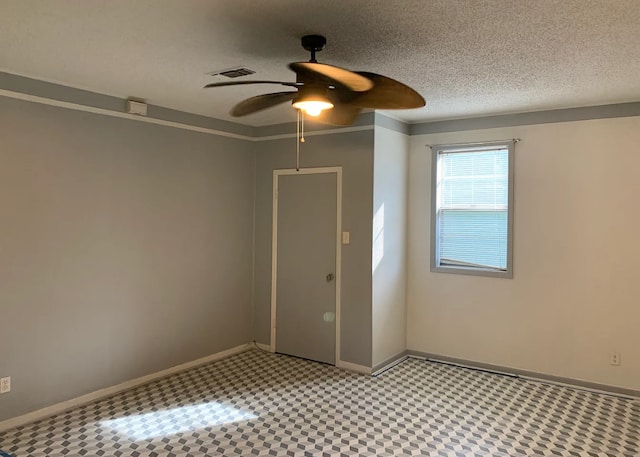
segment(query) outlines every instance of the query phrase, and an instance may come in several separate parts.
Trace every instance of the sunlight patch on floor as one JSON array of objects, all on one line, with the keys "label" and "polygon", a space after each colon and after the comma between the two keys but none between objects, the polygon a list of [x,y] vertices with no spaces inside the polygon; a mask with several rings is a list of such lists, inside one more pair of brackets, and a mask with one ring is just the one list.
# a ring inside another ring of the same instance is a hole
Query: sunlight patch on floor
[{"label": "sunlight patch on floor", "polygon": [[190,431],[258,418],[255,414],[223,403],[211,402],[194,405],[191,405],[136,415],[127,416],[100,422],[101,426],[109,428],[134,440],[143,440],[174,435],[178,433]]}]

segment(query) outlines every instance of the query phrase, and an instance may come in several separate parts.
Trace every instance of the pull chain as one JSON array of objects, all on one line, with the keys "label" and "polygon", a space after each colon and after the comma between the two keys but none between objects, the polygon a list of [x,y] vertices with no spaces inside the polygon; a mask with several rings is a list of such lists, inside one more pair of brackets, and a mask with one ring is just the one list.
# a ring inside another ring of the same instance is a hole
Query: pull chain
[{"label": "pull chain", "polygon": [[297,110],[297,122],[296,149],[296,171],[299,171],[300,167],[299,165],[300,163],[300,137],[301,139],[300,127],[301,121],[300,110]]},{"label": "pull chain", "polygon": [[297,110],[297,125],[296,148],[296,171],[300,171],[300,143],[305,143],[304,132],[304,114],[302,110]]}]

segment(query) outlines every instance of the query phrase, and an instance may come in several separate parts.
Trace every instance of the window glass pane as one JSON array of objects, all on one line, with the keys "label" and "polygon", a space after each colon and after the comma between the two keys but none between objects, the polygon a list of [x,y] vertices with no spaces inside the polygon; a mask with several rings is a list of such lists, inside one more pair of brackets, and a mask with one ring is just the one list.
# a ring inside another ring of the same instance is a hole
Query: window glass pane
[{"label": "window glass pane", "polygon": [[440,207],[451,208],[458,206],[472,207],[474,205],[506,206],[508,202],[508,150],[501,149],[492,151],[445,153],[441,154],[440,163],[442,174]]},{"label": "window glass pane", "polygon": [[507,266],[507,211],[476,211],[454,210],[441,210],[439,217],[439,233],[440,261],[441,265],[464,264],[481,265],[505,270]]},{"label": "window glass pane", "polygon": [[485,267],[504,270],[507,266],[508,224],[508,194],[509,178],[508,174],[509,152],[508,148],[498,148],[494,150],[483,150],[464,152],[440,152],[438,156],[438,194],[437,217],[438,233],[437,246],[439,257],[439,265],[478,267]]}]

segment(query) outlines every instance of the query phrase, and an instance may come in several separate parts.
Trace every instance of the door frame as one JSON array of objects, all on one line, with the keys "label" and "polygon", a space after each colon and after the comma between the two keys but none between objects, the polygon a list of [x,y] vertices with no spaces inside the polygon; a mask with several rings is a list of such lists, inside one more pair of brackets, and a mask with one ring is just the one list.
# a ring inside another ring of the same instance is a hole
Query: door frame
[{"label": "door frame", "polygon": [[272,224],[272,248],[271,309],[270,352],[276,352],[276,314],[278,246],[278,185],[280,176],[336,173],[336,232],[335,299],[335,366],[340,365],[341,304],[341,262],[342,218],[342,166],[326,167],[295,169],[279,169],[273,170]]}]

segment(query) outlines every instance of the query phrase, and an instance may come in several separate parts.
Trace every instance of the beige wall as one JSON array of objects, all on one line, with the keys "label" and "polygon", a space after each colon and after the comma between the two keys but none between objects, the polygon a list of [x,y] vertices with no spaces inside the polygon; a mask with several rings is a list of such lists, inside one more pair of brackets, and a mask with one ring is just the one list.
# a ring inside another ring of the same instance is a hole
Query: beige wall
[{"label": "beige wall", "polygon": [[[640,117],[629,117],[416,136],[411,138],[410,171],[408,318],[408,348],[415,350],[638,390],[640,386],[640,247],[638,202],[640,198]],[[514,138],[523,138],[516,146],[515,177],[514,279],[504,279],[433,273],[429,272],[430,150],[425,144],[452,143]],[[608,363],[610,351],[620,351],[622,364],[616,368]]]},{"label": "beige wall", "polygon": [[9,99],[0,97],[0,376],[12,376],[12,392],[0,396],[0,420],[24,413],[251,341],[251,298],[254,155],[247,142]]},{"label": "beige wall", "polygon": [[407,249],[406,236],[409,136],[381,127],[376,127],[374,143],[374,165],[372,273],[372,322],[373,326],[372,359],[374,367],[406,350],[406,255]]}]

